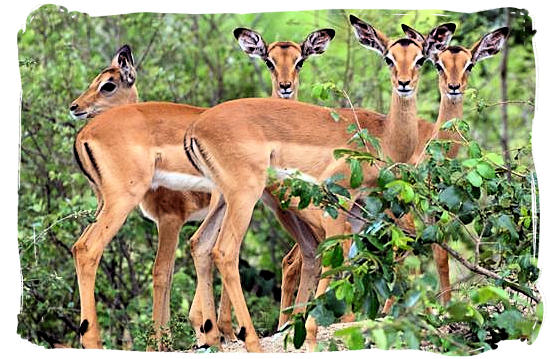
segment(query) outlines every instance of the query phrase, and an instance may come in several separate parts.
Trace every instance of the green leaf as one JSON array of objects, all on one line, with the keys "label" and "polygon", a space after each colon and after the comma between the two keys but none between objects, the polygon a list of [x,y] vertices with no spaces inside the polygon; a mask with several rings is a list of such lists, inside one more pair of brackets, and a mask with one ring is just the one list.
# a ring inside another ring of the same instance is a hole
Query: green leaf
[{"label": "green leaf", "polygon": [[340,116],[337,112],[336,113],[333,109],[330,113],[331,116],[335,122],[339,122],[340,118]]},{"label": "green leaf", "polygon": [[381,210],[383,206],[383,204],[381,200],[377,197],[371,196],[369,196],[365,198],[363,207],[364,207],[369,214],[369,215],[374,216],[378,214]]},{"label": "green leaf", "polygon": [[486,162],[481,162],[477,164],[476,169],[477,173],[483,177],[483,178],[490,179],[495,178],[495,173],[494,169],[491,165]]},{"label": "green leaf", "polygon": [[469,182],[474,186],[476,187],[480,187],[482,185],[483,181],[482,177],[475,171],[470,171],[467,175],[466,177]]},{"label": "green leaf", "polygon": [[338,244],[333,248],[332,254],[330,262],[332,268],[335,268],[341,266],[344,260],[342,245]]},{"label": "green leaf", "polygon": [[471,159],[467,159],[462,162],[462,165],[468,168],[472,168],[476,166],[479,161],[478,159],[474,158],[469,158]]},{"label": "green leaf", "polygon": [[385,279],[381,278],[380,278],[376,280],[375,280],[373,284],[377,292],[384,300],[389,298],[390,296],[390,291],[387,283]]},{"label": "green leaf", "polygon": [[362,184],[363,180],[363,174],[362,167],[359,161],[355,159],[351,159],[350,162],[351,176],[350,181],[350,185],[352,188],[356,188],[360,186]]},{"label": "green leaf", "polygon": [[487,159],[498,165],[503,166],[504,164],[504,159],[502,155],[501,154],[493,153],[487,153],[485,156]]},{"label": "green leaf", "polygon": [[462,193],[457,187],[453,186],[449,186],[442,191],[439,195],[439,200],[451,210],[457,210],[460,205],[462,201]]},{"label": "green leaf", "polygon": [[409,183],[404,183],[403,187],[400,194],[401,194],[402,199],[405,203],[409,203],[413,201],[414,197],[414,191],[412,187]]},{"label": "green leaf", "polygon": [[336,321],[336,318],[333,312],[329,310],[322,305],[317,305],[314,309],[310,311],[309,315],[311,315],[315,318],[317,323],[322,326],[326,327],[332,324]]},{"label": "green leaf", "polygon": [[477,305],[481,305],[490,302],[503,302],[507,307],[509,300],[509,295],[504,289],[492,286],[485,286],[474,291],[471,295],[472,300],[473,304]]},{"label": "green leaf", "polygon": [[377,315],[380,304],[377,296],[375,292],[371,289],[366,292],[362,307],[363,311],[367,316],[370,319],[375,319]]},{"label": "green leaf", "polygon": [[414,331],[408,329],[404,331],[403,335],[409,349],[419,349],[420,345],[420,342]]},{"label": "green leaf", "polygon": [[331,206],[327,206],[325,209],[325,212],[329,214],[333,219],[336,219],[338,217],[338,213],[337,209]]},{"label": "green leaf", "polygon": [[515,225],[509,215],[505,214],[503,214],[497,218],[497,223],[500,227],[505,229],[509,232],[513,239],[514,238],[519,238]]},{"label": "green leaf", "polygon": [[371,336],[377,348],[385,350],[389,349],[388,348],[388,342],[386,334],[384,330],[379,328],[378,328],[371,330]]},{"label": "green leaf", "polygon": [[471,142],[468,147],[468,151],[469,157],[474,158],[479,158],[482,156],[481,151],[481,149],[478,143],[476,142]]},{"label": "green leaf", "polygon": [[338,330],[334,332],[334,336],[343,338],[346,344],[349,349],[354,350],[364,349],[364,338],[361,332],[361,328],[356,326],[354,327],[350,327]]},{"label": "green leaf", "polygon": [[304,342],[306,337],[306,333],[305,322],[303,318],[304,317],[299,317],[295,319],[294,324],[294,329],[293,344],[296,349],[298,349],[302,346]]},{"label": "green leaf", "polygon": [[438,227],[435,225],[430,225],[425,228],[424,229],[421,235],[421,239],[428,242],[433,242],[437,241],[437,237]]}]

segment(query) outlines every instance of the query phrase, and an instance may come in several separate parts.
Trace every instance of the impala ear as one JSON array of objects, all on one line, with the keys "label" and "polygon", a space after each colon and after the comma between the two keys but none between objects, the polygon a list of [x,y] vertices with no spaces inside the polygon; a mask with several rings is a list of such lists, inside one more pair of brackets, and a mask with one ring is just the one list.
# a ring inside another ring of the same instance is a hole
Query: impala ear
[{"label": "impala ear", "polygon": [[236,28],[233,33],[243,51],[252,57],[257,57],[263,59],[267,58],[267,44],[263,39],[260,34],[252,30],[245,28]]},{"label": "impala ear", "polygon": [[424,55],[428,58],[433,62],[435,62],[436,55],[444,50],[449,44],[456,29],[456,24],[452,23],[447,23],[438,26],[431,30],[424,43]]},{"label": "impala ear", "polygon": [[301,45],[302,55],[303,59],[313,55],[319,55],[325,52],[330,42],[335,36],[335,30],[327,28],[315,31],[309,34]]},{"label": "impala ear", "polygon": [[471,62],[476,64],[476,62],[495,55],[501,50],[505,43],[509,35],[509,27],[504,27],[496,30],[483,36],[471,49],[472,57]]},{"label": "impala ear", "polygon": [[111,66],[119,67],[121,71],[121,78],[123,82],[129,87],[133,85],[135,81],[136,77],[136,72],[134,66],[134,60],[131,49],[129,45],[123,45],[117,52],[113,58],[111,64]]},{"label": "impala ear", "polygon": [[416,41],[422,44],[426,43],[425,42],[425,39],[423,35],[414,29],[405,24],[401,24],[401,27],[407,37],[408,38]]},{"label": "impala ear", "polygon": [[366,47],[382,54],[386,51],[388,43],[387,37],[382,33],[377,30],[369,24],[354,16],[355,15],[350,15],[350,22],[354,30],[355,35],[361,44]]}]

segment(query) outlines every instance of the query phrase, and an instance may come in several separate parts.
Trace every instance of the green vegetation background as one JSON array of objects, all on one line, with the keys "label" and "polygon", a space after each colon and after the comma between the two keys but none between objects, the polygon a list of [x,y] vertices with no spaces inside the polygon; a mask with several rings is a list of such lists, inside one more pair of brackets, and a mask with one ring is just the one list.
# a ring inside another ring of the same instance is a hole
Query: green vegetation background
[{"label": "green vegetation background", "polygon": [[[348,92],[355,106],[387,112],[390,99],[389,72],[378,55],[361,47],[354,37],[347,19],[351,12],[392,37],[401,37],[400,23],[405,23],[425,33],[438,23],[455,22],[458,26],[452,43],[470,47],[484,34],[509,22],[512,29],[506,66],[508,83],[507,97],[524,103],[506,105],[509,118],[507,132],[503,132],[501,81],[501,55],[478,64],[470,76],[469,87],[477,90],[476,97],[465,99],[465,116],[471,124],[475,138],[487,148],[501,152],[504,138],[511,149],[529,146],[533,106],[535,91],[535,66],[530,19],[524,12],[517,10],[500,9],[470,14],[439,11],[330,10],[274,13],[197,15],[140,13],[105,17],[93,17],[48,4],[29,15],[25,30],[18,33],[19,59],[22,84],[21,125],[21,155],[19,201],[19,245],[23,282],[23,299],[18,330],[21,336],[41,345],[61,343],[76,347],[78,342],[79,306],[75,272],[70,249],[93,214],[96,201],[90,187],[74,162],[72,146],[76,133],[86,122],[71,119],[67,107],[88,85],[98,72],[106,66],[117,49],[125,43],[132,47],[137,64],[140,101],[160,100],[206,106],[237,98],[270,96],[269,72],[261,61],[251,59],[241,51],[231,31],[237,27],[248,27],[259,31],[267,42],[286,40],[300,42],[315,29],[330,27],[336,29],[336,37],[324,55],[308,59],[300,73],[300,101],[319,103],[311,94],[314,83],[329,81]],[[156,246],[156,227],[135,210],[104,253],[97,279],[98,314],[106,347],[144,350],[145,334],[150,325],[152,298],[152,268]],[[241,255],[256,269],[272,270],[280,281],[280,260],[293,243],[264,207],[258,206]],[[184,227],[178,249],[171,300],[172,313],[180,322],[176,349],[188,348],[193,342],[185,320],[194,291],[194,273],[187,240],[195,228],[195,223]],[[430,63],[423,67],[418,99],[420,117],[433,121],[437,116],[439,100],[437,73]],[[279,305],[272,296],[246,295],[259,334],[268,335],[274,332]],[[346,106],[345,101],[331,100],[323,104],[329,106]]]}]

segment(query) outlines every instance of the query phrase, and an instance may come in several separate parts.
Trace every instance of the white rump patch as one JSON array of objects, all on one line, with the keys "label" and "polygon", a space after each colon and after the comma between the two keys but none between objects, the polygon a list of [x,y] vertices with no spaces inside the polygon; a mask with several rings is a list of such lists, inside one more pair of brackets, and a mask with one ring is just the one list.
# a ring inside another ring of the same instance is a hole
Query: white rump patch
[{"label": "white rump patch", "polygon": [[276,174],[276,178],[279,180],[283,180],[287,178],[292,176],[292,177],[300,179],[304,181],[309,182],[314,184],[318,184],[319,182],[316,178],[312,176],[305,173],[301,172],[297,169],[293,168],[286,168],[272,167]]},{"label": "white rump patch", "polygon": [[151,189],[155,190],[161,186],[174,191],[190,191],[210,193],[214,185],[208,178],[204,177],[191,175],[175,172],[171,172],[159,170],[155,170],[151,186]]}]

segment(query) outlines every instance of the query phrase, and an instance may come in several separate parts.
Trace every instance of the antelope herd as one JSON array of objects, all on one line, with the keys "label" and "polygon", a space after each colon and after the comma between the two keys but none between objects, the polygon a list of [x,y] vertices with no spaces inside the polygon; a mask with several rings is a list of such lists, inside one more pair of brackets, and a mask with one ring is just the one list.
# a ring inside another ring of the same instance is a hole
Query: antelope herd
[{"label": "antelope herd", "polygon": [[[279,327],[284,327],[290,316],[284,309],[292,306],[295,292],[294,313],[304,312],[304,303],[326,291],[330,277],[319,278],[324,270],[317,255],[317,245],[329,237],[359,230],[343,212],[334,219],[313,208],[298,210],[296,205],[284,210],[267,183],[269,168],[281,179],[298,171],[310,181],[319,183],[337,173],[349,176],[350,169],[343,159],[335,160],[333,150],[340,148],[357,148],[348,142],[347,121],[333,121],[330,109],[297,101],[300,69],[309,56],[324,54],[336,33],[331,28],[311,32],[301,44],[290,41],[266,43],[260,34],[250,29],[238,28],[233,32],[243,52],[265,62],[272,78],[272,99],[253,98],[228,101],[210,109],[165,102],[138,102],[137,75],[131,50],[127,45],[119,49],[111,63],[70,106],[71,115],[79,119],[91,119],[77,135],[74,145],[76,162],[90,183],[97,198],[96,221],[87,227],[72,249],[78,281],[81,309],[80,340],[84,348],[102,348],[94,295],[96,273],[103,250],[118,231],[131,211],[138,205],[143,215],[157,223],[158,247],[153,270],[153,320],[157,338],[164,334],[170,317],[170,291],[179,232],[186,221],[203,220],[191,240],[191,251],[197,275],[196,291],[189,315],[199,345],[220,347],[221,338],[243,340],[248,351],[262,350],[245,302],[238,271],[239,249],[250,222],[254,206],[260,199],[273,211],[285,230],[295,239],[296,244],[283,260],[282,294]],[[500,28],[485,35],[470,48],[449,45],[456,27],[453,23],[440,24],[425,35],[406,25],[401,25],[406,37],[391,40],[371,25],[350,14],[350,22],[359,44],[380,54],[390,71],[392,91],[389,113],[382,114],[366,109],[334,109],[343,118],[356,118],[359,126],[380,139],[382,154],[396,162],[417,164],[423,160],[426,143],[435,138],[453,139],[456,134],[440,130],[441,125],[450,119],[462,117],[463,95],[470,72],[476,63],[499,52],[508,37],[509,28]],[[417,118],[417,95],[420,68],[426,60],[433,63],[439,74],[440,108],[436,123]],[[449,301],[451,297],[447,252],[435,244],[433,248],[443,302]],[[214,266],[219,270],[223,286],[217,316],[213,292],[212,273]],[[308,350],[316,349],[317,324],[310,315],[306,322]],[[378,167],[365,164],[363,168],[363,184],[367,186],[377,179]],[[361,194],[343,180],[339,183],[350,191],[353,201],[360,201]],[[407,216],[399,220],[400,226],[415,229],[411,219]],[[231,306],[235,311],[238,327],[236,336],[231,320]],[[447,155],[456,156],[459,148],[454,144]],[[148,349],[166,350],[159,339],[157,348]]]}]

